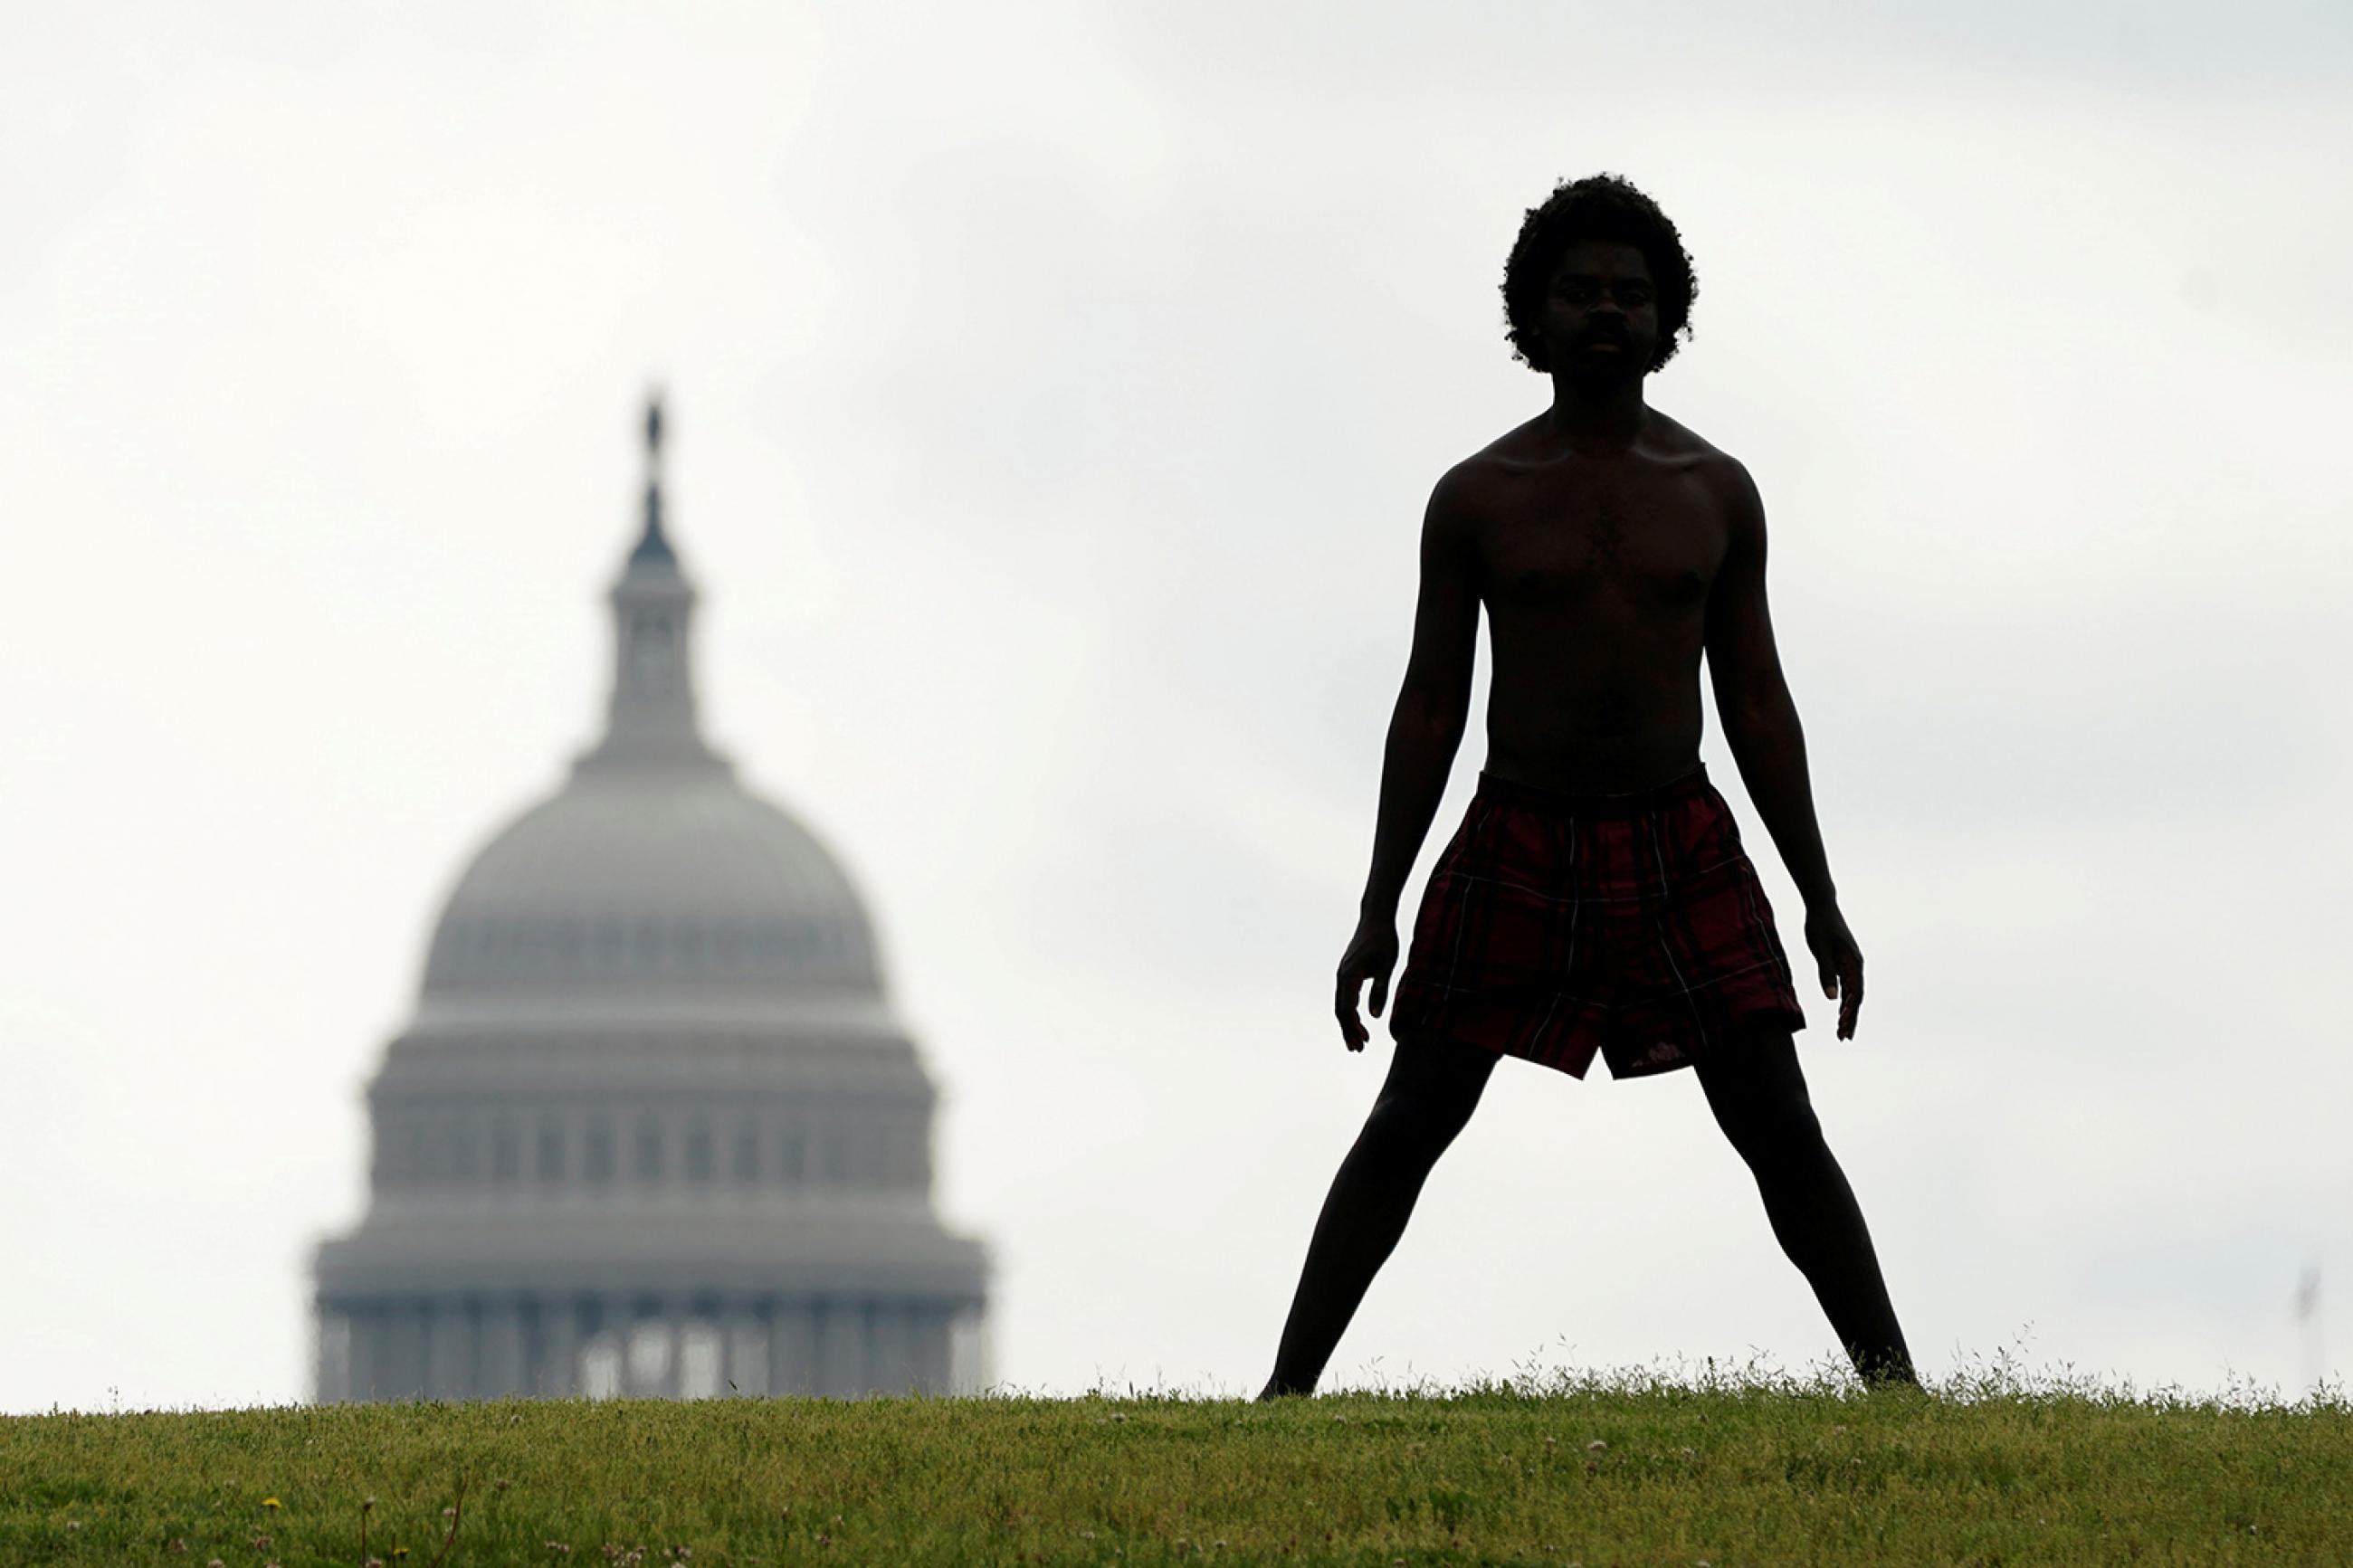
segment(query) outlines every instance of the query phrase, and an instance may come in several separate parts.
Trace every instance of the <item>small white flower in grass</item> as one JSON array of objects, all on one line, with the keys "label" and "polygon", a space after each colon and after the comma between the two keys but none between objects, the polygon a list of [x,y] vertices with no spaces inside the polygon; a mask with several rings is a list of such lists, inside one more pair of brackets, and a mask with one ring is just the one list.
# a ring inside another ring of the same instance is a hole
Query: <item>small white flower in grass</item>
[{"label": "small white flower in grass", "polygon": [[1589,1441],[1586,1446],[1587,1449],[1593,1452],[1605,1451],[1609,1446],[1606,1441],[1598,1438]]}]

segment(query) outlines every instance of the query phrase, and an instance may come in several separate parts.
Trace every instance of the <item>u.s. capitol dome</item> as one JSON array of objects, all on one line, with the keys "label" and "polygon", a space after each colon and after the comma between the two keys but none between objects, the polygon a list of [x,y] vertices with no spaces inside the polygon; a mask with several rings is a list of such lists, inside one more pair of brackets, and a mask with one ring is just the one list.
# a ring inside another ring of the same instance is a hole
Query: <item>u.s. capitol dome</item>
[{"label": "u.s. capitol dome", "polygon": [[804,822],[748,790],[701,737],[688,637],[695,596],[663,526],[658,408],[648,414],[649,468],[642,530],[612,591],[617,657],[606,731],[554,792],[501,827],[459,876],[431,937],[415,1016],[390,1044],[366,1094],[373,1129],[370,1205],[358,1226],[315,1254],[316,1393],[322,1401],[543,1394],[956,1392],[987,1380],[987,1247],[944,1228],[932,1208],[934,1083],[891,1005],[874,925],[845,869]]}]

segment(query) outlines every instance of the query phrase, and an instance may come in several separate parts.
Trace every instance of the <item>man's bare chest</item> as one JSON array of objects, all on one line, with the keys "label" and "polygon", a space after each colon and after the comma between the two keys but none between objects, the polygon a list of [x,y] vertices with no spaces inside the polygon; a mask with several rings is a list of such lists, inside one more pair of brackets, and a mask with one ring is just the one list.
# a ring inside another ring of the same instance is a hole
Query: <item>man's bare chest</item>
[{"label": "man's bare chest", "polygon": [[1667,474],[1630,480],[1523,485],[1504,493],[1483,514],[1475,538],[1482,594],[1493,613],[1620,609],[1672,615],[1699,613],[1725,553],[1729,532],[1715,498],[1694,478]]}]

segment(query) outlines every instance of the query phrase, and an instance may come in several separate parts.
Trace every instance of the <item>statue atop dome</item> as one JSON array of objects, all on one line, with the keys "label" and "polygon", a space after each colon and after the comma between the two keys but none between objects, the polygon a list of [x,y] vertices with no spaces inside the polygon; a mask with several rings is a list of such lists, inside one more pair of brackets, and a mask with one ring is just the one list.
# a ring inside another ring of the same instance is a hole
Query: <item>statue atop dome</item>
[{"label": "statue atop dome", "polygon": [[644,530],[628,562],[632,567],[639,563],[676,565],[676,557],[662,530],[662,512],[660,489],[662,424],[660,395],[658,389],[649,395],[645,421],[647,475],[644,500]]}]

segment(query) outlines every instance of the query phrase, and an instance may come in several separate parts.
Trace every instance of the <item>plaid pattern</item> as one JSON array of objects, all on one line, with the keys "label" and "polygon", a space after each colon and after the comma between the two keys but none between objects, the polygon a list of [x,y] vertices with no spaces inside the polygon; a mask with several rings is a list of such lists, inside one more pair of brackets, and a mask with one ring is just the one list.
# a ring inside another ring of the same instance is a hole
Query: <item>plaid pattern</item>
[{"label": "plaid pattern", "polygon": [[1617,1079],[1670,1071],[1739,1037],[1761,1021],[1799,1031],[1806,1024],[1768,904],[1725,801],[1707,781],[1704,766],[1647,791],[1599,795],[1563,795],[1481,772],[1476,795],[1429,881],[1390,1012],[1393,1037],[1440,1036],[1584,1077],[1598,1050]]}]

